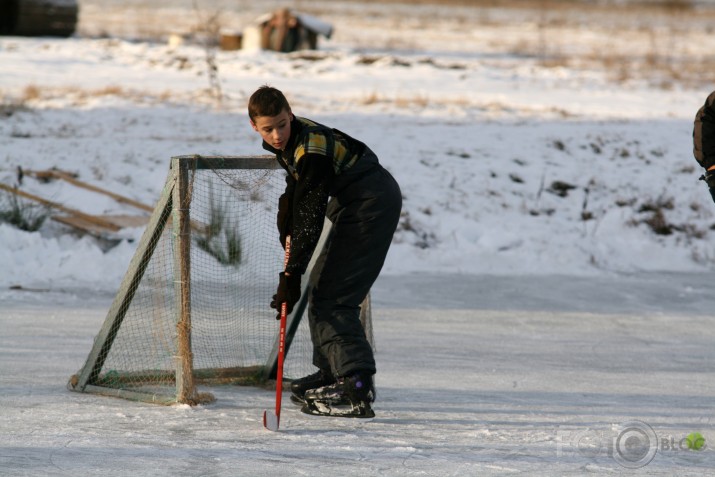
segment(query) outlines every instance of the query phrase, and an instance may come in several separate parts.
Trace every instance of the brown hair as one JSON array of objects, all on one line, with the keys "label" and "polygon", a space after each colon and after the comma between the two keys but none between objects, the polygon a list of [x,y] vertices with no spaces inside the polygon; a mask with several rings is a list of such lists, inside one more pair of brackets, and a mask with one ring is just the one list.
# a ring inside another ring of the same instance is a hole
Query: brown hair
[{"label": "brown hair", "polygon": [[268,85],[263,85],[251,95],[248,104],[248,111],[249,117],[253,122],[257,117],[264,116],[269,116],[271,117],[279,115],[284,110],[291,112],[290,106],[287,100],[281,91]]}]

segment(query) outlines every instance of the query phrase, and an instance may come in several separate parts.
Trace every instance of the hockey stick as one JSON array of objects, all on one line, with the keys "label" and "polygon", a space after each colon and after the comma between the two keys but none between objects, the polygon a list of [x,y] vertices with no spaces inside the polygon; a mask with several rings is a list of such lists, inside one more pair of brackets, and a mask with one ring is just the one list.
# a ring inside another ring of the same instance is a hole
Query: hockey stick
[{"label": "hockey stick", "polygon": [[[287,317],[287,302],[281,303],[278,360],[276,378],[276,399],[275,412],[264,410],[263,419],[263,423],[265,428],[272,431],[278,431],[279,427],[282,396],[283,367],[285,354],[286,329]],[[290,255],[291,239],[290,235],[288,235],[285,242],[284,271],[287,266]]]}]

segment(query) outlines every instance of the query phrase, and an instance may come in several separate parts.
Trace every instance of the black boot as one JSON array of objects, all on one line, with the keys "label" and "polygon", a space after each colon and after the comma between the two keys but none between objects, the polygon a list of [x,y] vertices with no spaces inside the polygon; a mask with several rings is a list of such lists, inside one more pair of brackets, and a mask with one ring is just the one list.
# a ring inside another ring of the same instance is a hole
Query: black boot
[{"label": "black boot", "polygon": [[349,376],[337,378],[336,383],[304,392],[305,403],[301,412],[314,415],[342,417],[371,418],[375,416],[374,412],[371,407],[371,403],[374,402],[374,388],[371,374],[356,373]]},{"label": "black boot", "polygon": [[291,386],[292,395],[290,400],[297,404],[303,405],[305,402],[304,396],[307,391],[329,385],[335,383],[336,380],[330,371],[320,370],[317,372],[305,377],[297,379],[292,381]]}]

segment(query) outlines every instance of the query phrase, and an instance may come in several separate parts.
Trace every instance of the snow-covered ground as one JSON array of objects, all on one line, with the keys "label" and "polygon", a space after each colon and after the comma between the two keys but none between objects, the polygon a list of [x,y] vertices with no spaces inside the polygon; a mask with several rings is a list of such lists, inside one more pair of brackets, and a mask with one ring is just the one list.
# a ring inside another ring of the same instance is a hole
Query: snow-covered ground
[{"label": "snow-covered ground", "polygon": [[[0,125],[0,180],[9,185],[16,183],[16,167],[39,170],[55,167],[78,174],[78,178],[152,205],[164,184],[170,156],[195,153],[233,155],[262,154],[258,136],[250,129],[245,111],[246,98],[261,84],[269,83],[286,91],[296,113],[330,124],[366,141],[400,182],[404,193],[404,216],[385,269],[387,274],[435,271],[475,274],[590,274],[660,270],[703,271],[712,269],[715,253],[711,240],[714,209],[691,153],[692,118],[708,93],[708,84],[692,87],[688,72],[671,76],[666,90],[648,74],[634,64],[631,79],[615,81],[607,68],[554,65],[537,51],[510,54],[512,42],[535,40],[546,34],[583,51],[572,55],[553,42],[547,43],[567,65],[584,56],[589,39],[598,44],[608,32],[599,26],[540,30],[526,21],[500,22],[503,31],[487,21],[467,35],[464,24],[438,15],[432,24],[396,20],[401,9],[370,5],[382,13],[376,20],[391,37],[403,32],[411,45],[390,47],[390,37],[370,44],[336,16],[336,38],[323,42],[320,52],[284,55],[251,51],[215,52],[222,99],[219,105],[210,93],[205,50],[192,42],[176,48],[165,43],[82,36],[66,39],[0,38],[0,62],[5,66],[0,81],[4,115]],[[47,283],[112,288],[117,284],[134,249],[125,242],[107,252],[87,238],[77,240],[51,226],[37,233],[26,233],[0,223],[2,273],[0,286],[47,287]],[[21,189],[89,213],[127,213],[129,209],[57,181],[47,185],[26,177]],[[625,45],[615,41],[611,53],[617,58],[640,45],[637,38]],[[705,46],[715,41],[694,30],[691,37],[677,41]],[[670,235],[657,235],[647,223],[659,221]],[[674,49],[694,64],[702,60],[687,50]],[[98,17],[79,31],[103,27]],[[455,44],[454,31],[462,31],[463,42]],[[671,52],[667,59],[678,64],[682,58]],[[85,6],[88,23],[95,5]],[[644,56],[661,52],[640,47]],[[481,9],[470,9],[478,22]],[[634,27],[623,35],[642,32]]]},{"label": "snow-covered ground", "polygon": [[[608,453],[568,447],[575,440],[624,435],[617,426],[634,418],[652,425],[662,446],[643,474],[702,475],[715,465],[712,452],[667,451],[660,439],[699,430],[715,442],[711,419],[713,356],[708,282],[715,264],[714,207],[692,156],[692,119],[710,91],[706,66],[715,38],[706,32],[711,10],[620,12],[612,7],[587,12],[420,6],[348,2],[295,2],[297,7],[333,22],[337,32],[314,53],[214,52],[222,99],[210,88],[205,49],[190,38],[182,45],[168,46],[168,33],[188,33],[200,18],[220,8],[224,27],[242,26],[266,9],[250,2],[202,4],[199,16],[188,2],[83,2],[79,34],[69,39],[0,37],[0,183],[17,184],[17,167],[33,170],[56,168],[77,174],[79,179],[151,205],[159,198],[171,156],[189,154],[247,155],[264,153],[244,111],[248,95],[265,82],[285,90],[296,113],[335,126],[367,142],[403,186],[404,214],[381,279],[373,290],[380,362],[378,416],[372,423],[306,419],[294,409],[286,410],[285,433],[266,435],[258,419],[273,397],[262,390],[217,388],[217,405],[164,408],[65,392],[65,380],[82,365],[143,230],[125,229],[115,247],[49,222],[39,232],[25,232],[0,223],[0,445],[0,475],[58,475],[103,469],[114,475],[306,475],[321,471],[345,475],[613,474],[624,469]],[[20,189],[92,214],[129,213],[132,209],[60,181],[42,183],[26,176]],[[10,290],[13,285],[42,292]]]}]

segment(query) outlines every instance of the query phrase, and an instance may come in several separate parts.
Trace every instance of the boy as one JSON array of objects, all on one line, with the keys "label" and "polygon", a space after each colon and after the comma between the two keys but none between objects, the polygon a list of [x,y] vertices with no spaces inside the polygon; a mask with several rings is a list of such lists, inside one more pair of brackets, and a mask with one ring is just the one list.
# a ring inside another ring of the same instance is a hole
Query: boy
[{"label": "boy", "polygon": [[288,102],[282,92],[270,86],[262,86],[250,97],[248,107],[251,126],[262,136],[264,149],[276,154],[276,159],[287,172],[285,192],[279,200],[277,223],[281,242],[285,247],[285,236],[291,235],[291,255],[285,271],[279,275],[279,284],[271,306],[278,310],[282,302],[287,302],[289,314],[300,297],[300,283],[320,236],[326,215],[334,225],[332,235],[316,264],[311,281],[314,285],[309,301],[309,321],[313,348],[313,363],[320,371],[292,382],[292,400],[303,403],[302,411],[311,414],[347,417],[374,417],[371,404],[374,400],[373,376],[376,371],[373,352],[359,319],[360,306],[380,272],[400,217],[402,199],[399,186],[390,174],[380,165],[376,156],[366,145],[342,132],[307,119],[294,116]]}]

